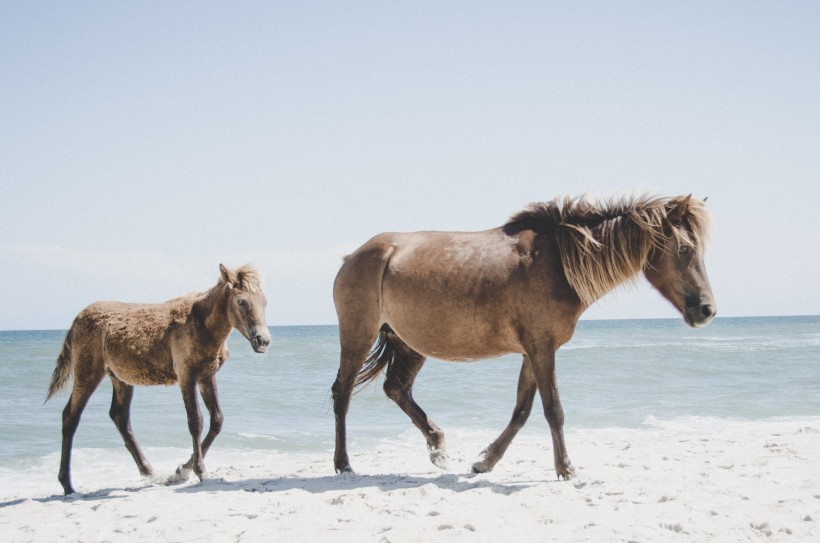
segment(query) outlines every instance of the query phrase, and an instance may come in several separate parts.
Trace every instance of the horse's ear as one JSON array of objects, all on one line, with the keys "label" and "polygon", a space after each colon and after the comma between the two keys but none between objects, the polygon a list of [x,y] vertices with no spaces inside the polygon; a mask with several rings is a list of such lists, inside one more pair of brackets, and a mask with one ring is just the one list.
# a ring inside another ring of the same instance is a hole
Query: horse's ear
[{"label": "horse's ear", "polygon": [[671,203],[671,209],[669,209],[668,216],[669,220],[674,223],[678,223],[682,222],[688,211],[688,210],[692,196],[692,193],[684,197],[674,199]]},{"label": "horse's ear", "polygon": [[237,281],[237,277],[235,273],[231,270],[227,269],[224,265],[220,263],[219,267],[220,271],[221,280],[227,284],[229,288],[233,288]]}]

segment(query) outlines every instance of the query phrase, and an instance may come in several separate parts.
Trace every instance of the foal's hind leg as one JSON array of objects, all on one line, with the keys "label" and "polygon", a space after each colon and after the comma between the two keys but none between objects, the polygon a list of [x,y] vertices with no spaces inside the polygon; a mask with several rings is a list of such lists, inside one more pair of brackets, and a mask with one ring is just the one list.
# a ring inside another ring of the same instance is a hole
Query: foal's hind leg
[{"label": "foal's hind leg", "polygon": [[153,475],[153,469],[143,454],[136,441],[131,428],[130,421],[130,407],[133,395],[134,387],[122,381],[109,371],[109,376],[112,382],[113,388],[112,402],[109,414],[112,420],[115,424],[125,443],[126,448],[131,454],[138,467],[140,474],[144,476],[149,476]]},{"label": "foal's hind leg", "polygon": [[[203,459],[217,435],[220,433],[224,418],[219,404],[216,383],[215,374],[199,382],[199,389],[206,407],[209,411],[210,417],[209,430],[201,445]],[[186,470],[191,470],[193,465],[194,459],[193,454],[188,462],[178,468],[177,473],[181,475]]]},{"label": "foal's hind leg", "polygon": [[531,412],[537,388],[529,362],[525,355],[520,372],[516,402],[512,417],[508,425],[496,440],[487,447],[482,453],[483,458],[472,466],[473,472],[478,473],[489,472],[503,456],[511,442],[526,422]]},{"label": "foal's hind leg", "polygon": [[71,482],[70,471],[70,461],[73,439],[80,421],[81,415],[90,397],[104,377],[104,370],[91,368],[89,364],[83,364],[84,360],[80,360],[74,370],[74,383],[71,395],[63,411],[62,418],[62,442],[61,459],[58,479],[62,486],[66,495],[74,492]]},{"label": "foal's hind leg", "polygon": [[396,350],[396,357],[389,366],[387,370],[383,387],[385,392],[410,418],[414,424],[423,434],[427,442],[431,463],[442,469],[447,469],[449,458],[446,451],[444,433],[426,414],[414,400],[412,396],[412,387],[415,379],[427,358],[411,349],[394,334],[390,334],[389,340]]}]

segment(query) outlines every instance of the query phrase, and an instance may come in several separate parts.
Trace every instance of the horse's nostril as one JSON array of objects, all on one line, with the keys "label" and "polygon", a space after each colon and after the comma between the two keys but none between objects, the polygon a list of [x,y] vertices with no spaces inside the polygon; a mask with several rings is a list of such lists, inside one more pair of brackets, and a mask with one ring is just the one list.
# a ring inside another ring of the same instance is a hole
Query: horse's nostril
[{"label": "horse's nostril", "polygon": [[712,317],[715,313],[713,306],[709,304],[706,304],[701,307],[701,311],[702,315],[706,318]]}]

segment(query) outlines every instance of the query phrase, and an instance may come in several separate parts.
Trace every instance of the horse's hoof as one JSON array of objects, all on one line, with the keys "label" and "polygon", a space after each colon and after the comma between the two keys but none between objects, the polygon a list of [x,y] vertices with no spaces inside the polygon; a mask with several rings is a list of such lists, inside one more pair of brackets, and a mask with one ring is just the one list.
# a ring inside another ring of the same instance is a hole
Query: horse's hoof
[{"label": "horse's hoof", "polygon": [[430,459],[433,464],[437,467],[443,470],[447,470],[449,467],[449,457],[445,449],[431,449],[429,453]]}]

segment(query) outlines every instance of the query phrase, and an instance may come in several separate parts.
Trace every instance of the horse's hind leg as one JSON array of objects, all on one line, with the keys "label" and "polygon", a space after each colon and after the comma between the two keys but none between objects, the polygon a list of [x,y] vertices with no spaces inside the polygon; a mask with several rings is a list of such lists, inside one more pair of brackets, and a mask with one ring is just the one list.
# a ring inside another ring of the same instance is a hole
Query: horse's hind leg
[{"label": "horse's hind leg", "polygon": [[112,401],[109,413],[110,417],[115,424],[124,441],[126,447],[132,456],[139,469],[140,474],[144,476],[149,476],[153,475],[153,470],[151,466],[144,456],[135,439],[130,423],[130,408],[133,395],[134,387],[122,381],[109,371],[109,376],[111,380],[113,387]]},{"label": "horse's hind leg", "polygon": [[[209,430],[201,445],[203,459],[214,440],[221,430],[224,418],[219,403],[215,375],[213,375],[199,382],[199,389],[206,407],[209,412],[210,417]],[[191,470],[193,465],[194,459],[193,454],[188,462],[181,466],[177,471],[181,474],[185,470]]]},{"label": "horse's hind leg", "polygon": [[66,495],[75,492],[71,483],[70,470],[70,461],[73,439],[80,421],[81,415],[89,399],[105,375],[102,370],[96,371],[80,361],[74,372],[74,383],[71,395],[63,411],[62,418],[62,440],[61,459],[58,479],[62,486]]},{"label": "horse's hind leg", "polygon": [[426,440],[430,456],[431,462],[439,468],[447,469],[449,460],[446,450],[444,433],[426,414],[415,401],[412,396],[412,387],[415,379],[425,362],[427,358],[413,350],[402,341],[395,334],[389,333],[389,340],[395,350],[395,357],[388,367],[383,387],[386,395],[394,401],[410,418],[414,424],[422,433]]},{"label": "horse's hind leg", "polygon": [[375,328],[369,340],[345,340],[343,334],[341,339],[342,345],[340,360],[340,365],[335,382],[332,386],[332,394],[335,419],[336,439],[334,457],[334,468],[337,473],[352,472],[346,445],[346,417],[349,407],[352,393],[358,374],[362,367],[376,335]]},{"label": "horse's hind leg", "polygon": [[352,392],[360,372],[382,324],[380,295],[382,277],[387,263],[395,248],[388,241],[375,238],[347,258],[335,278],[333,293],[336,309],[339,320],[340,364],[336,379],[332,387],[332,393],[336,432],[336,443],[334,455],[334,466],[337,473],[352,472],[346,446],[346,420]]},{"label": "horse's hind leg", "polygon": [[483,458],[472,466],[473,473],[489,472],[503,456],[511,442],[526,422],[531,412],[537,387],[529,363],[525,356],[520,372],[516,402],[512,417],[508,425],[496,440],[487,447],[482,453]]}]

